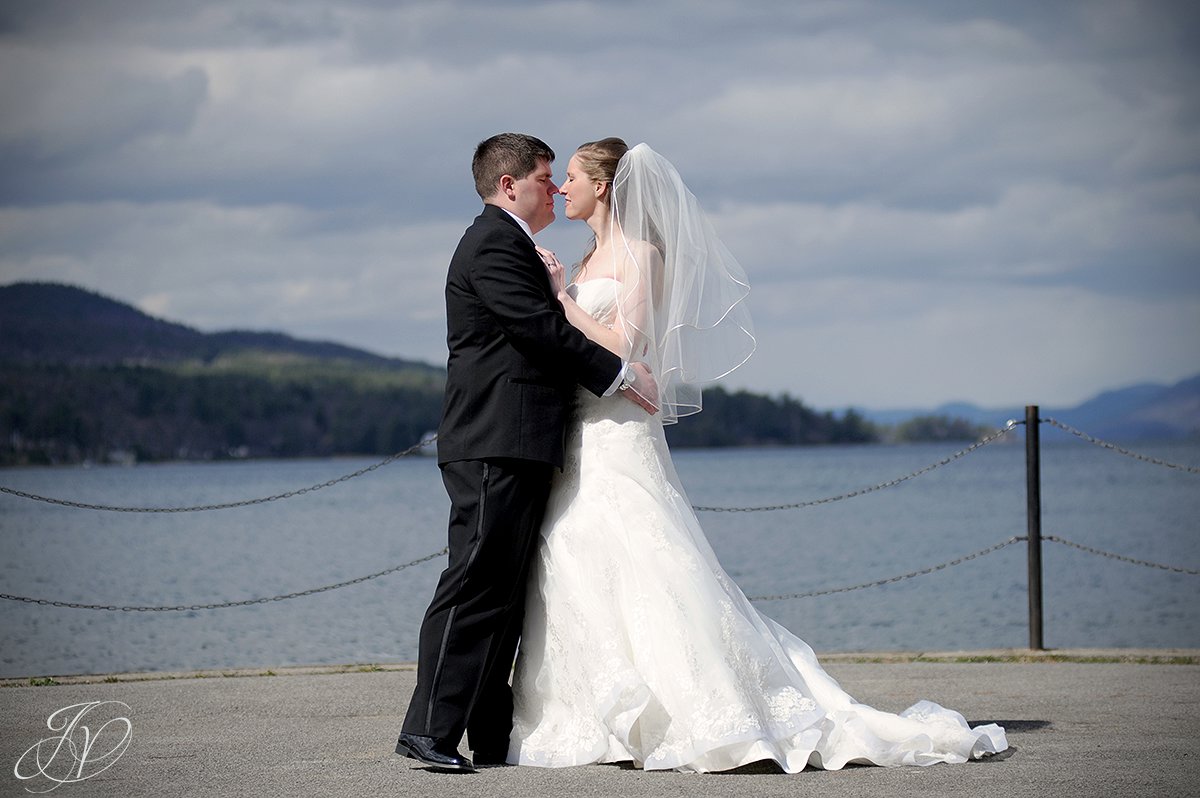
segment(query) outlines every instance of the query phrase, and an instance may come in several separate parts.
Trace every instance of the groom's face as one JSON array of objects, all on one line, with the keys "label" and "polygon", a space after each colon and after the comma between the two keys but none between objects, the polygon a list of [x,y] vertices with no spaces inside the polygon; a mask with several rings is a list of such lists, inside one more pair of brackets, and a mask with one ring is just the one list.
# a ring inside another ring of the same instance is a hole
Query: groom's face
[{"label": "groom's face", "polygon": [[535,234],[549,225],[555,220],[554,205],[554,195],[559,192],[553,181],[553,174],[549,162],[540,159],[536,168],[531,173],[513,183],[515,196],[513,212],[526,221]]}]

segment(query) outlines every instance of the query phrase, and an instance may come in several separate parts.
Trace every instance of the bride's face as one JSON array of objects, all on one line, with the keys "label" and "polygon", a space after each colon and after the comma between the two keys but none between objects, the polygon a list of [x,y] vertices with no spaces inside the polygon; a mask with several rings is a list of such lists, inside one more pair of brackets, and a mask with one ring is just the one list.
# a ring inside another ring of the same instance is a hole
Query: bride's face
[{"label": "bride's face", "polygon": [[572,156],[567,166],[566,179],[558,191],[565,196],[565,204],[564,213],[568,219],[577,220],[586,220],[590,218],[597,208],[597,197],[602,184],[592,180],[583,170],[576,156]]}]

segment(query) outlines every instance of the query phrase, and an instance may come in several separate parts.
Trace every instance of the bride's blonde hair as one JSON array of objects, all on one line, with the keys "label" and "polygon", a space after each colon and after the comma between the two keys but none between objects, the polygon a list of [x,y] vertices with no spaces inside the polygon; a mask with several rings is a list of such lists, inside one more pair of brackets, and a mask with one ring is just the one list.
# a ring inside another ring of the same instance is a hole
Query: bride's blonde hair
[{"label": "bride's blonde hair", "polygon": [[576,150],[575,155],[585,174],[592,180],[604,184],[606,189],[600,198],[605,204],[611,204],[612,183],[615,177],[619,161],[629,148],[625,141],[614,136],[596,141],[584,143]]}]

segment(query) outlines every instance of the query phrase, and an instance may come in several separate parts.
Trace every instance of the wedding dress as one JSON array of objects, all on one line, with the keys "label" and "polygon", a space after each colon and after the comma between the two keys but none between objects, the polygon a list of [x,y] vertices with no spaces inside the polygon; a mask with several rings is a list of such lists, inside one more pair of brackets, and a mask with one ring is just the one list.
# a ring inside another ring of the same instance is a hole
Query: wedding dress
[{"label": "wedding dress", "polygon": [[[822,669],[808,644],[758,612],[719,565],[676,475],[659,416],[650,416],[621,396],[598,398],[582,390],[567,443],[567,460],[553,487],[530,580],[523,635],[514,684],[515,714],[508,761],[547,768],[627,760],[644,769],[725,770],[760,760],[773,760],[789,774],[810,766],[836,770],[851,762],[890,766],[961,762],[1008,748],[1004,730],[993,723],[970,729],[961,714],[924,700],[896,716],[856,702]],[[573,286],[576,301],[602,323],[614,317],[621,288],[616,280],[600,277]]]}]

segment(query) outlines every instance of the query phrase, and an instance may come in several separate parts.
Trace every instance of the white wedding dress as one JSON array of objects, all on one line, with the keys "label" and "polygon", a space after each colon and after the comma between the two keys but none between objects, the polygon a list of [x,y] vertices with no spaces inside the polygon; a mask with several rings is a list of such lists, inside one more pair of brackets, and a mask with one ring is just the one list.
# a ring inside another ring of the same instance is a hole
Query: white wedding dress
[{"label": "white wedding dress", "polygon": [[[620,395],[601,399],[581,391],[575,420],[568,435],[566,467],[556,478],[531,575],[523,635],[514,684],[515,711],[509,762],[546,768],[628,760],[645,769],[726,770],[760,760],[773,760],[789,773],[811,766],[836,770],[851,761],[890,766],[961,762],[1008,748],[1004,730],[993,724],[970,729],[961,714],[924,700],[897,716],[857,703],[820,667],[809,645],[757,611],[719,565],[676,475],[660,423]],[[617,300],[618,282],[602,277],[575,286],[576,301],[602,322],[612,317]]]}]

